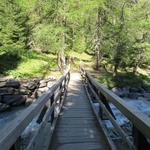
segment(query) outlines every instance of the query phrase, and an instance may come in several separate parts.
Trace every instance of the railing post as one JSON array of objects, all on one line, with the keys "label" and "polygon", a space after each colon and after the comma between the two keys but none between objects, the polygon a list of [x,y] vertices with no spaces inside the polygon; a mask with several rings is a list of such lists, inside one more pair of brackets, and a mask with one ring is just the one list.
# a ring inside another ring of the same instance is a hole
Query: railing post
[{"label": "railing post", "polygon": [[[87,73],[86,72],[85,80],[87,84],[87,88],[89,89],[86,89],[90,97],[91,101],[95,100],[95,98],[92,98],[95,96],[99,103],[100,104],[98,112],[99,114],[98,118],[101,117],[101,119],[109,119],[114,127],[118,132],[121,136],[124,142],[128,145],[130,149],[138,149],[136,150],[150,149],[150,121],[148,117],[144,114],[131,109],[133,109],[133,108],[128,106],[122,99],[109,90],[99,83]],[[130,120],[133,125],[134,123],[133,132],[133,140],[131,140],[130,136],[123,130],[116,120],[116,118],[110,106],[110,102],[111,103],[118,109]],[[104,118],[107,114],[108,118]],[[97,116],[97,111],[96,114]],[[134,142],[134,146],[133,144]]]},{"label": "railing post", "polygon": [[[52,125],[55,115],[55,111],[54,113],[55,109],[56,108],[54,108],[51,115],[51,121],[50,119]],[[51,107],[53,105],[54,101],[55,94],[54,96],[54,93],[51,97]]]},{"label": "railing post", "polygon": [[107,109],[113,117],[115,120],[116,118],[107,100],[105,96],[100,92],[98,94],[100,98],[100,99],[103,103]]},{"label": "railing post", "polygon": [[63,82],[62,82],[59,89],[61,93],[60,96],[60,105],[62,101],[63,91]]},{"label": "railing post", "polygon": [[22,150],[21,139],[20,135],[19,137],[15,143],[10,149],[11,150]]},{"label": "railing post", "polygon": [[66,77],[66,84],[67,86],[70,80],[70,73],[69,71]]},{"label": "railing post", "polygon": [[147,150],[150,149],[150,141],[148,142],[144,135],[133,125],[133,141],[135,146],[137,150],[142,150],[146,148]]},{"label": "railing post", "polygon": [[46,112],[48,107],[45,105],[42,110],[36,122],[39,124],[41,123],[44,116]]}]

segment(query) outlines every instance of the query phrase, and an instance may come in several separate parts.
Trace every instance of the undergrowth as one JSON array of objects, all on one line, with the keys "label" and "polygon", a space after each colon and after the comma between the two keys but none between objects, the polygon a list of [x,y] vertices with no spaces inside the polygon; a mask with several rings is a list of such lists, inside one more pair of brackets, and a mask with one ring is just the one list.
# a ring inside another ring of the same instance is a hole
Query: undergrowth
[{"label": "undergrowth", "polygon": [[34,51],[22,51],[24,50],[17,52],[19,51],[1,53],[0,56],[0,74],[3,75],[10,75],[14,77],[24,78],[27,77],[33,77],[44,76],[51,71],[52,68],[56,67],[56,57],[43,53],[39,53]]}]

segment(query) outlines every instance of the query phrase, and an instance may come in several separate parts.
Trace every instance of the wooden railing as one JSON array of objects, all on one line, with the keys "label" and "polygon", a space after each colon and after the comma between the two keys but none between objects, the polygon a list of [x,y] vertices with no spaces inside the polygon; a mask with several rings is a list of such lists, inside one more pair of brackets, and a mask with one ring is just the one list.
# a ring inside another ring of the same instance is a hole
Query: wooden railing
[{"label": "wooden railing", "polygon": [[33,103],[28,107],[20,113],[19,117],[18,117],[11,121],[11,123],[6,125],[2,130],[0,128],[0,150],[10,150],[8,149],[15,150],[19,150],[21,149],[21,145],[19,141],[20,138],[22,133],[29,124],[33,119],[35,116],[39,115],[37,122],[39,123],[39,125],[38,129],[34,135],[30,142],[26,148],[26,150],[36,149],[38,148],[35,148],[38,141],[37,139],[43,129],[43,128],[47,123],[51,125],[50,126],[51,134],[48,136],[51,136],[54,130],[58,116],[60,111],[58,112],[61,108],[67,92],[68,83],[70,79],[70,75],[69,68],[67,68],[64,75],[50,88],[50,90],[40,97]]},{"label": "wooden railing", "polygon": [[[92,101],[93,99],[100,104],[99,107],[99,112],[97,116],[97,117],[99,120],[103,120],[105,115],[109,119],[114,127],[118,132],[122,138],[124,142],[128,145],[129,149],[134,149],[143,150],[144,148],[149,149],[150,149],[150,118],[146,115],[139,111],[135,110],[127,105],[124,100],[106,88],[101,84],[96,81],[91,75],[82,68],[80,68],[80,70],[82,77],[83,77],[87,93],[91,100]],[[133,126],[132,131],[133,131],[132,135],[133,139],[131,141],[131,137],[127,135],[123,129],[119,126],[117,122],[114,114],[110,107],[109,103],[111,103],[121,112],[129,119]]]}]

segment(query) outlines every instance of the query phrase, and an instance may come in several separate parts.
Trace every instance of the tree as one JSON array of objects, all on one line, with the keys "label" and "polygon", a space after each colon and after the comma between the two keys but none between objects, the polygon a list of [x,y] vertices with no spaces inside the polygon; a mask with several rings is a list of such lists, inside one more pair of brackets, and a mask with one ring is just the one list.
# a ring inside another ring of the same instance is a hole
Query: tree
[{"label": "tree", "polygon": [[138,67],[142,67],[142,63],[149,64],[150,60],[148,53],[149,53],[150,34],[149,32],[150,20],[149,16],[150,12],[149,8],[150,4],[150,0],[122,0],[118,1],[114,0],[94,0],[90,1],[68,0],[35,0],[31,1],[21,0],[1,0],[0,3],[0,47],[1,51],[15,48],[24,49],[31,49],[42,52],[57,54],[58,58],[59,66],[64,66],[64,55],[70,51],[75,51],[79,53],[86,52],[93,55],[95,64],[97,71],[102,65],[108,71],[107,64],[110,64],[113,68],[113,74],[116,75],[119,69],[125,69],[128,67],[132,67],[134,72],[136,72]]},{"label": "tree", "polygon": [[12,48],[21,48],[21,49],[25,48],[27,37],[26,30],[27,24],[28,19],[24,12],[16,2],[15,0],[10,1],[6,1],[2,0],[0,3],[1,3],[0,8],[0,20],[1,18],[0,27],[0,38],[1,44],[0,42],[1,49],[5,49],[6,50]]}]

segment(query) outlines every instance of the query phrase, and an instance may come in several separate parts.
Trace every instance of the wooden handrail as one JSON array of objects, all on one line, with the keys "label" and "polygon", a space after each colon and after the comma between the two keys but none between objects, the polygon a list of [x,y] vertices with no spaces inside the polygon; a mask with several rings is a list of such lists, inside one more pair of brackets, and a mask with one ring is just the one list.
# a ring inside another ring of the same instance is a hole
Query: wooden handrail
[{"label": "wooden handrail", "polygon": [[[103,105],[102,98],[103,98],[108,102],[110,102],[121,112],[126,116],[137,130],[145,136],[145,139],[150,139],[150,118],[145,114],[137,110],[135,110],[131,107],[127,105],[123,99],[118,96],[98,82],[86,71],[82,68],[80,68],[81,74],[90,90],[91,93],[95,95],[93,96],[98,96],[99,100],[97,102],[101,104],[102,103]],[[113,118],[110,118],[110,122],[112,119],[115,120]],[[108,111],[105,113],[108,114]],[[104,104],[103,106],[105,107]],[[91,88],[93,89],[90,89]],[[111,113],[110,114],[111,116]]]},{"label": "wooden handrail", "polygon": [[[0,128],[0,150],[1,148],[4,150],[9,150],[21,135],[24,130],[29,124],[33,119],[33,118],[37,116],[47,103],[49,100],[51,104],[52,98],[57,93],[55,93],[59,87],[60,88],[58,95],[53,99],[53,103],[52,104],[48,106],[47,112],[45,114],[44,118],[40,124],[43,126],[42,124],[43,124],[47,121],[49,121],[49,118],[51,119],[50,121],[53,122],[54,120],[54,113],[57,99],[61,100],[60,107],[62,106],[62,103],[65,97],[67,90],[68,83],[70,79],[70,71],[69,73],[70,68],[67,68],[64,75],[50,88],[50,90],[40,97],[33,103],[28,107],[20,113],[20,115],[13,120],[12,119],[11,123],[5,125],[5,127],[1,130]],[[52,117],[50,118],[49,116],[50,116]],[[63,96],[63,100],[62,98]]]}]

